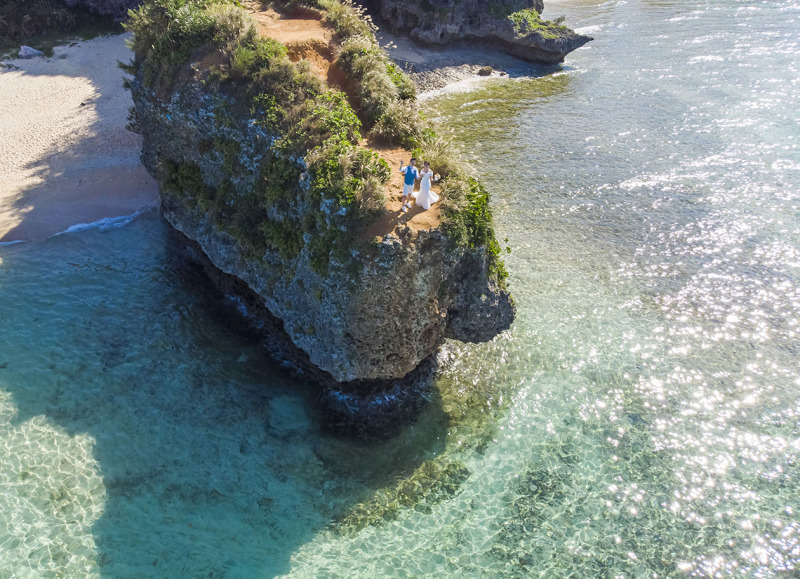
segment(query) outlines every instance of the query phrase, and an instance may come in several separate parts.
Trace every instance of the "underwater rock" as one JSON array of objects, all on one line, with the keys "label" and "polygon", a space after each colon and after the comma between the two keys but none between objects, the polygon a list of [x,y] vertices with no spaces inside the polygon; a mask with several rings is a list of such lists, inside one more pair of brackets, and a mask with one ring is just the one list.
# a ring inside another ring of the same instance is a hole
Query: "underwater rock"
[{"label": "underwater rock", "polygon": [[440,458],[424,461],[409,477],[398,482],[396,486],[380,489],[371,500],[357,505],[332,524],[332,529],[340,535],[352,537],[368,526],[377,527],[388,521],[395,519],[402,509],[412,509],[419,512],[430,513],[433,506],[456,495],[472,473],[461,461],[450,461]]}]

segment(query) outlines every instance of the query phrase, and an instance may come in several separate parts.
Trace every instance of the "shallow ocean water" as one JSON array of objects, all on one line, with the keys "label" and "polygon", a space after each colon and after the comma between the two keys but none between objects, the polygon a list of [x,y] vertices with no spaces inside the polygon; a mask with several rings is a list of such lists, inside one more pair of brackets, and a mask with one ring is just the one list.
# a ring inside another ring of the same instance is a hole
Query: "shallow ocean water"
[{"label": "shallow ocean water", "polygon": [[[377,577],[541,577],[798,576],[800,563],[800,127],[800,3],[788,1],[572,1],[548,2],[545,16],[567,15],[567,22],[597,39],[536,78],[499,80],[435,99],[435,115],[493,191],[498,234],[511,248],[507,263],[520,315],[511,330],[487,345],[447,344],[451,364],[437,380],[438,393],[419,419],[391,440],[369,445],[320,432],[313,390],[266,359],[256,337],[236,322],[236,304],[198,288],[203,278],[171,254],[158,215],[146,213],[124,228],[73,232],[40,244],[0,247],[0,576]],[[403,503],[400,482],[432,461],[470,473],[440,493]],[[330,525],[361,503],[384,514],[362,528]]]}]

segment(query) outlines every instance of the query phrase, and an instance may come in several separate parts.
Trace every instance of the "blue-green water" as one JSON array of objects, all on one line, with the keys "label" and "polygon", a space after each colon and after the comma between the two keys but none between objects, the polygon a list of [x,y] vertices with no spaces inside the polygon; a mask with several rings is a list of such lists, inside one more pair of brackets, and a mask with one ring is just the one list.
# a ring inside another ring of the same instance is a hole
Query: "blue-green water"
[{"label": "blue-green water", "polygon": [[[0,576],[375,577],[437,576],[512,577],[797,576],[800,571],[800,98],[800,6],[799,2],[669,1],[588,2],[549,2],[545,16],[567,15],[567,22],[594,35],[596,40],[538,79],[498,81],[433,102],[443,123],[494,193],[498,230],[513,249],[507,261],[520,314],[512,330],[487,345],[448,345],[453,363],[438,380],[439,396],[395,439],[371,446],[320,432],[313,388],[293,380],[265,358],[256,338],[235,324],[235,305],[197,288],[202,279],[166,249],[164,227],[153,213],[119,229],[85,231],[0,251]],[[471,474],[453,490],[412,506],[391,495],[398,482],[430,458],[442,464],[461,462]],[[330,523],[359,504],[396,500],[402,504],[382,523],[340,533]]]}]

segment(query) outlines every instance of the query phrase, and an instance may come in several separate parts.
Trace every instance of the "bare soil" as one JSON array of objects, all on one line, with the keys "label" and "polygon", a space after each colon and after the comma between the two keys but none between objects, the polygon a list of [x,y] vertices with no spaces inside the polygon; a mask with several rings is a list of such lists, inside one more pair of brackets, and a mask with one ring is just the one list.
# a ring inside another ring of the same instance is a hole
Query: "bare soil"
[{"label": "bare soil", "polygon": [[[435,203],[429,210],[424,210],[416,205],[411,197],[412,209],[406,213],[402,212],[402,198],[403,176],[399,171],[402,163],[407,164],[411,157],[411,153],[405,149],[378,145],[373,143],[364,143],[387,161],[392,171],[390,179],[386,186],[386,205],[384,213],[364,231],[362,239],[367,241],[377,237],[383,237],[390,233],[404,239],[410,232],[412,240],[418,231],[434,229],[440,225],[440,202]],[[439,187],[433,186],[433,191],[440,195]]]}]

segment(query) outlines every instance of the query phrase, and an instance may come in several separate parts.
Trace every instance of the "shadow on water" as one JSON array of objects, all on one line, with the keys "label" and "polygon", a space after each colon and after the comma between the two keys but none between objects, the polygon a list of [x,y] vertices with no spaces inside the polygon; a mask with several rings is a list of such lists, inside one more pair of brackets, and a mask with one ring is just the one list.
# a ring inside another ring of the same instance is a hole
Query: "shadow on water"
[{"label": "shadow on water", "polygon": [[[293,379],[268,359],[255,335],[231,315],[232,305],[213,292],[199,270],[186,268],[165,245],[165,227],[153,212],[122,229],[59,236],[41,244],[4,247],[0,269],[0,388],[16,409],[5,445],[16,458],[2,467],[12,479],[16,462],[35,462],[42,456],[62,454],[60,467],[46,471],[29,465],[18,472],[65,479],[62,492],[46,492],[56,483],[40,479],[10,480],[10,487],[36,504],[26,539],[54,536],[45,558],[28,557],[29,564],[68,568],[76,549],[65,547],[61,553],[52,545],[69,545],[71,519],[84,519],[95,544],[90,556],[103,576],[267,577],[290,572],[290,556],[333,521],[442,450],[447,424],[438,401],[428,404],[417,421],[389,440],[368,442],[327,435],[319,426],[316,387]],[[83,437],[91,441],[82,465],[63,441]],[[95,499],[76,487],[91,487],[91,481],[70,473],[79,467],[101,481]],[[53,431],[50,449],[31,439],[21,443],[18,433]],[[0,570],[14,563],[13,551],[0,556]]]}]

